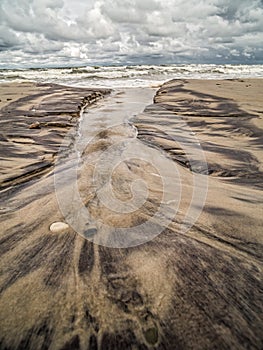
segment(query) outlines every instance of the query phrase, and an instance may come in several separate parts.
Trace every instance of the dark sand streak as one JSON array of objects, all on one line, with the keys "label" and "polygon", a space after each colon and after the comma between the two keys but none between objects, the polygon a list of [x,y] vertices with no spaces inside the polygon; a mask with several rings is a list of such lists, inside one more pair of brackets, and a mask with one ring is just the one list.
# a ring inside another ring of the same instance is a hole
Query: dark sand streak
[{"label": "dark sand streak", "polygon": [[4,150],[2,153],[0,186],[0,190],[27,182],[32,179],[39,177],[47,173],[54,164],[54,158],[59,149],[63,136],[65,136],[69,129],[77,125],[77,120],[83,107],[92,104],[111,91],[108,90],[91,90],[87,89],[66,87],[53,84],[38,84],[36,85],[23,83],[19,86],[17,94],[21,93],[20,90],[30,87],[32,93],[27,96],[16,99],[11,101],[0,110],[0,147]]}]

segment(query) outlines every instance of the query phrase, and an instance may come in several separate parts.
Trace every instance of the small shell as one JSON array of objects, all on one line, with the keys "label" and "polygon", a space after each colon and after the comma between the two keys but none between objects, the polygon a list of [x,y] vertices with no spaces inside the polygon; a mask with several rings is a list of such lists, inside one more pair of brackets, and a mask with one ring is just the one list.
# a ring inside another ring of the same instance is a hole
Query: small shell
[{"label": "small shell", "polygon": [[54,233],[60,233],[66,231],[69,227],[69,225],[63,222],[55,222],[50,225],[50,231]]}]

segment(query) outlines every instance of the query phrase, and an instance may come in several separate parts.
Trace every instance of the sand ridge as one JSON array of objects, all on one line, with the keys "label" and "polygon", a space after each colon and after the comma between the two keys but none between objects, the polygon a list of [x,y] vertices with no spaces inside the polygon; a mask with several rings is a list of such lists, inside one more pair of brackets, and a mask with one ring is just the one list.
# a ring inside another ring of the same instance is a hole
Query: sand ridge
[{"label": "sand ridge", "polygon": [[71,128],[77,125],[79,116],[83,106],[94,103],[97,100],[110,92],[109,90],[94,90],[78,88],[65,87],[53,84],[20,83],[22,84],[4,84],[0,85],[0,96],[1,101],[0,118],[1,127],[0,136],[0,147],[4,150],[1,162],[1,169],[0,186],[2,189],[26,182],[49,171],[54,164],[54,158],[59,149],[62,139]]}]

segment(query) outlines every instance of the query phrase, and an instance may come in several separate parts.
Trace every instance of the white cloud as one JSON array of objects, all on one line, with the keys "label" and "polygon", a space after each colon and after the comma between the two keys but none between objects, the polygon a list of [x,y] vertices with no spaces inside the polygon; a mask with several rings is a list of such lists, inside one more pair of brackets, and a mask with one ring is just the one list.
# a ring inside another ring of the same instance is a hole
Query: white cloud
[{"label": "white cloud", "polygon": [[71,63],[104,62],[165,63],[169,61],[178,62],[212,62],[219,60],[229,62],[263,62],[261,45],[263,32],[263,6],[261,0],[187,0],[169,0],[163,1],[149,0],[0,0],[0,61],[3,65],[7,62],[16,64],[30,61],[42,64],[46,64],[55,60],[58,64]]}]

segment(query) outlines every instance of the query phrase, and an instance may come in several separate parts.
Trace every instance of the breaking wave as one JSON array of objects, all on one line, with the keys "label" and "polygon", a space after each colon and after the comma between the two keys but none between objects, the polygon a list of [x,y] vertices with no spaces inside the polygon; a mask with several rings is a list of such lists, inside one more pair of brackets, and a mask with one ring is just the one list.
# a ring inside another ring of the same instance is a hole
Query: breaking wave
[{"label": "breaking wave", "polygon": [[4,69],[0,70],[0,82],[20,81],[30,81],[54,83],[77,86],[90,87],[108,87],[112,88],[129,87],[147,87],[161,84],[165,81],[172,79],[229,79],[252,78],[263,77],[263,65],[222,65],[200,64],[190,64],[186,65],[147,65],[125,66],[91,66],[83,67],[55,68],[13,69]]}]

